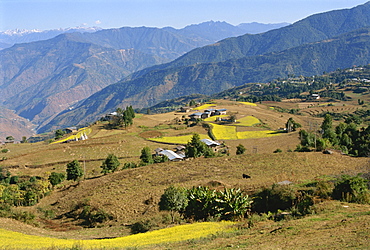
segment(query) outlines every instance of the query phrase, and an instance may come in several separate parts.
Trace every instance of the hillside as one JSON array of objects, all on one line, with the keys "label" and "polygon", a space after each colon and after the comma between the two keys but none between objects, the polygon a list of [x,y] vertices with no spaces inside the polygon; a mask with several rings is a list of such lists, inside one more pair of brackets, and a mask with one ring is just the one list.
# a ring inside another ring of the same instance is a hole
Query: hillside
[{"label": "hillside", "polygon": [[260,56],[248,57],[216,63],[205,63],[182,67],[153,71],[131,81],[122,81],[111,85],[88,98],[75,109],[62,113],[39,131],[45,131],[55,129],[59,126],[69,126],[91,122],[119,107],[132,105],[139,108],[151,106],[161,101],[187,95],[194,93],[210,95],[232,87],[242,85],[249,82],[266,82],[281,77],[286,77],[290,75],[300,75],[307,76],[318,75],[325,71],[332,71],[338,68],[345,68],[354,65],[367,65],[370,61],[369,47],[370,43],[370,28],[364,28],[331,39],[300,46],[277,53],[273,53]]},{"label": "hillside", "polygon": [[260,34],[250,35],[252,34],[246,34],[242,36],[225,39],[214,44],[195,49],[173,61],[170,63],[151,67],[133,74],[129,79],[142,76],[152,70],[156,70],[186,66],[201,63],[219,62],[231,59],[236,59],[250,56],[263,55],[269,53],[277,52],[305,44],[315,42],[332,38],[351,31],[365,27],[370,26],[370,20],[369,16],[370,8],[370,2],[355,7],[351,9],[344,9],[321,13],[310,16],[287,26]]},{"label": "hillside", "polygon": [[30,122],[26,119],[17,115],[13,111],[0,107],[0,141],[2,141],[8,136],[14,136],[12,137],[21,139],[24,135],[27,138],[31,136],[35,133],[34,128],[35,130],[35,126]]},{"label": "hillside", "polygon": [[[368,158],[344,156],[338,152],[327,154],[320,152],[299,153],[290,151],[295,148],[299,141],[298,132],[285,133],[272,137],[245,139],[222,139],[230,149],[230,154],[214,158],[200,158],[179,162],[168,162],[121,170],[104,176],[100,172],[100,165],[109,153],[117,155],[121,163],[138,162],[141,148],[148,145],[152,151],[159,147],[171,149],[177,144],[154,142],[151,138],[157,137],[161,139],[174,136],[180,137],[195,133],[208,134],[202,125],[185,126],[177,121],[184,115],[181,111],[154,115],[137,115],[133,126],[126,129],[112,129],[107,126],[107,122],[92,125],[88,140],[56,144],[39,143],[33,144],[8,144],[9,152],[5,154],[6,160],[1,161],[1,165],[12,174],[26,178],[33,176],[48,177],[51,172],[65,172],[67,162],[77,159],[83,164],[86,174],[85,179],[79,182],[65,181],[48,195],[41,199],[38,205],[19,207],[15,210],[30,212],[38,216],[39,229],[1,219],[0,224],[2,228],[34,235],[47,235],[58,238],[91,239],[122,236],[129,234],[130,225],[141,220],[160,220],[165,212],[158,212],[158,203],[163,190],[172,185],[190,188],[193,186],[204,185],[220,189],[226,188],[240,188],[250,194],[263,187],[267,187],[278,182],[288,180],[301,185],[313,180],[338,176],[345,174],[370,173]],[[239,233],[231,234],[224,239],[225,233],[204,241],[192,241],[191,245],[198,250],[206,247],[218,249],[227,245],[254,246],[259,244],[268,245],[267,239],[258,237],[257,241],[252,240],[254,234],[266,236],[277,247],[285,246],[289,249],[294,247],[285,244],[285,237],[289,237],[298,244],[300,240],[315,237],[321,238],[314,245],[324,247],[330,238],[328,234],[336,234],[335,238],[343,240],[330,243],[338,247],[349,244],[354,237],[353,230],[356,230],[357,244],[352,243],[353,247],[365,244],[367,233],[354,225],[366,225],[368,221],[368,205],[334,202],[327,201],[322,204],[318,198],[316,206],[318,211],[316,215],[309,215],[300,219],[275,222],[271,220],[255,222],[254,227],[247,229],[246,225],[239,227]],[[237,132],[276,130],[284,126],[289,117],[302,124],[302,129],[309,129],[312,122],[322,123],[322,119],[308,115],[282,113],[269,107],[297,108],[306,103],[280,102],[268,102],[256,105],[224,100],[212,100],[214,102],[197,108],[201,110],[208,108],[226,108],[228,112],[235,113],[239,122],[226,127],[236,127]],[[103,210],[115,218],[90,229],[85,226],[83,220],[75,216],[80,212],[76,207],[87,206]],[[352,101],[334,103],[334,106],[320,106],[320,102],[314,104],[317,109],[328,109],[342,107],[360,107]],[[242,125],[241,120],[252,116],[260,120],[260,125]],[[237,144],[244,144],[247,150],[245,154],[235,155]],[[171,243],[173,248],[189,248],[189,242],[183,243]],[[271,153],[278,148],[282,149],[282,153]],[[251,175],[250,179],[241,178],[243,174]],[[45,217],[49,212],[53,211],[53,216]],[[293,235],[289,235],[290,229],[295,230]],[[313,110],[312,106],[301,110]],[[350,207],[344,211],[344,206]],[[315,231],[309,228],[321,229]],[[207,123],[214,123],[213,119]]]},{"label": "hillside", "polygon": [[[0,103],[7,108],[13,110],[19,115],[31,121],[37,126],[42,126],[60,112],[74,106],[80,101],[107,86],[118,81],[132,73],[150,66],[172,60],[197,47],[202,46],[233,35],[243,34],[244,30],[230,25],[225,28],[222,23],[216,21],[192,26],[189,31],[185,29],[164,29],[144,27],[133,28],[125,27],[114,29],[101,30],[96,32],[85,33],[68,31],[56,37],[47,40],[18,44],[0,52]],[[53,32],[39,33],[31,32],[28,38],[45,35],[64,32],[61,30]],[[207,35],[201,35],[206,28],[208,28]],[[27,34],[23,34],[25,41],[27,40]],[[222,32],[214,32],[222,29]],[[215,33],[213,37],[209,35]]]},{"label": "hillside", "polygon": [[97,27],[77,27],[73,28],[60,29],[48,30],[24,30],[20,29],[14,30],[9,30],[0,32],[0,44],[5,44],[0,46],[0,50],[2,49],[9,48],[15,44],[24,43],[28,43],[37,41],[46,40],[50,39],[64,33],[72,33],[76,32],[80,33],[89,32],[95,32],[102,29]]}]

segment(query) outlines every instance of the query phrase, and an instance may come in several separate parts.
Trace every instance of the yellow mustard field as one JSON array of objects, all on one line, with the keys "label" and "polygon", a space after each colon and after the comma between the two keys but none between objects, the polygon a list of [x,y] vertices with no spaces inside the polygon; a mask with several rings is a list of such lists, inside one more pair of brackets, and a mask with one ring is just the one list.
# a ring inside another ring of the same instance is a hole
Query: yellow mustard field
[{"label": "yellow mustard field", "polygon": [[172,227],[145,233],[132,235],[113,239],[91,240],[57,239],[53,238],[27,235],[2,229],[0,229],[0,249],[41,249],[58,247],[59,248],[70,248],[74,246],[91,249],[98,248],[104,249],[117,248],[138,247],[148,245],[182,241],[201,238],[220,232],[227,232],[233,230],[230,226],[232,226],[234,222],[205,222],[201,223],[197,223]]},{"label": "yellow mustard field", "polygon": [[257,106],[257,104],[249,102],[238,102],[245,105],[253,106]]},{"label": "yellow mustard field", "polygon": [[279,133],[274,132],[276,131],[266,130],[264,131],[251,131],[237,132],[237,138],[240,139],[245,139],[258,138],[262,138],[276,136],[282,135]]},{"label": "yellow mustard field", "polygon": [[236,131],[236,127],[234,126],[229,126],[214,124],[212,124],[212,132],[216,139],[221,140],[221,139],[228,140],[234,140],[238,139],[237,136]]},{"label": "yellow mustard field", "polygon": [[260,121],[258,118],[251,116],[247,116],[237,120],[238,123],[235,125],[242,126],[252,126],[261,122]]},{"label": "yellow mustard field", "polygon": [[229,126],[214,124],[212,124],[212,132],[216,139],[221,140],[232,140],[243,139],[260,138],[276,136],[281,135],[280,133],[276,133],[276,131],[269,130],[259,131],[251,131],[237,132],[235,126]]},{"label": "yellow mustard field", "polygon": [[77,134],[73,135],[70,136],[61,140],[56,141],[50,144],[58,143],[61,143],[65,141],[77,139],[81,138],[82,135],[84,135],[88,136],[92,131],[92,129],[90,128],[82,128],[78,130]]},{"label": "yellow mustard field", "polygon": [[[179,136],[165,137],[149,138],[149,140],[158,142],[174,144],[186,144],[190,141],[193,136],[193,134],[190,134],[188,135]],[[209,136],[204,134],[200,134],[200,139],[210,139],[210,137]]]},{"label": "yellow mustard field", "polygon": [[204,104],[198,107],[194,108],[194,110],[200,110],[207,109],[212,106],[215,106],[217,104]]}]

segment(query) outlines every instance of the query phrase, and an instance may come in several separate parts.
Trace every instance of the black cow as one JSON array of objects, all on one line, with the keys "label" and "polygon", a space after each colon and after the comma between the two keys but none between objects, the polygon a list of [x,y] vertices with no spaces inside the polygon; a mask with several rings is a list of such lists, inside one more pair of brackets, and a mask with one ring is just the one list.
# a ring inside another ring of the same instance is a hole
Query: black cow
[{"label": "black cow", "polygon": [[247,179],[250,178],[252,177],[246,174],[243,174],[242,177]]}]

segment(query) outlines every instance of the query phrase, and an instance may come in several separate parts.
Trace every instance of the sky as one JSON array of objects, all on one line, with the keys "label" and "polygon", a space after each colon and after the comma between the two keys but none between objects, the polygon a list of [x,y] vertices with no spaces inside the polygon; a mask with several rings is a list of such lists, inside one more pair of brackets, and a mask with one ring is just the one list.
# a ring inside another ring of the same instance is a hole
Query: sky
[{"label": "sky", "polygon": [[137,27],[143,26],[152,27],[163,27],[170,26],[176,28],[182,28],[188,25],[209,21],[225,21],[234,25],[251,22],[270,23],[276,23],[285,22],[292,23],[313,14],[338,9],[351,8],[366,2],[368,0],[0,0],[0,31],[16,29],[38,29],[42,30],[73,27],[85,27],[117,28],[126,26]]}]

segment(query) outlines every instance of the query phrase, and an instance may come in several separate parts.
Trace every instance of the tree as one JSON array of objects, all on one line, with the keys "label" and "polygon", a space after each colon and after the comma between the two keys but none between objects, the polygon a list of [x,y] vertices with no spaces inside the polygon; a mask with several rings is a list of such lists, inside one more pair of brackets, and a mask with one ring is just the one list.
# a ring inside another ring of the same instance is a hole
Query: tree
[{"label": "tree", "polygon": [[145,164],[152,164],[154,163],[153,158],[151,153],[151,149],[149,147],[145,147],[141,150],[141,155],[140,157],[141,161]]},{"label": "tree", "polygon": [[359,175],[355,176],[343,175],[340,180],[339,179],[335,185],[332,196],[335,199],[346,201],[348,202],[363,203],[365,204],[370,202],[370,194],[368,189],[367,180],[363,178]]},{"label": "tree", "polygon": [[55,138],[56,140],[62,138],[65,134],[67,132],[63,131],[65,130],[59,129],[55,131]]},{"label": "tree", "polygon": [[236,154],[239,155],[240,154],[244,154],[246,150],[246,148],[241,144],[240,143],[237,147]]},{"label": "tree", "polygon": [[53,186],[55,186],[59,184],[64,181],[66,176],[65,175],[64,173],[60,173],[52,172],[49,177],[48,179],[49,181],[52,185]]},{"label": "tree", "polygon": [[12,136],[7,136],[6,139],[8,141],[14,141],[14,137]]},{"label": "tree", "polygon": [[233,113],[229,115],[229,118],[228,118],[231,123],[232,123],[236,122],[237,118],[236,114]]},{"label": "tree", "polygon": [[171,212],[172,222],[174,222],[174,213],[177,212],[183,212],[186,207],[188,203],[187,193],[186,189],[178,187],[171,186],[165,190],[160,199],[159,206],[160,210],[166,210]]},{"label": "tree", "polygon": [[287,122],[286,125],[286,130],[288,133],[294,131],[296,131],[296,129],[301,127],[301,124],[298,123],[294,121],[295,120],[291,117],[290,117]]},{"label": "tree", "polygon": [[185,148],[185,153],[186,157],[192,157],[196,158],[204,155],[209,153],[210,150],[205,143],[200,140],[200,138],[199,134],[194,134],[190,142],[189,141]]},{"label": "tree", "polygon": [[80,164],[77,160],[73,160],[73,161],[68,163],[67,166],[66,173],[67,171],[67,180],[72,180],[76,181],[77,180],[84,175],[82,168]]},{"label": "tree", "polygon": [[338,144],[339,141],[338,140],[337,135],[334,130],[332,126],[332,116],[328,114],[326,114],[324,118],[324,120],[321,126],[321,128],[323,131],[322,137],[329,140],[333,145]]},{"label": "tree", "polygon": [[115,115],[111,121],[111,124],[116,127],[124,125],[126,129],[129,125],[130,127],[133,123],[133,119],[135,118],[135,113],[132,107],[133,106],[129,106],[124,110],[120,108],[117,108],[116,111],[117,114]]},{"label": "tree", "polygon": [[322,129],[324,133],[323,134],[327,133],[325,132],[332,129],[332,116],[328,114],[326,114],[324,118],[324,120],[321,126],[321,130]]},{"label": "tree", "polygon": [[101,173],[107,174],[108,173],[115,172],[118,168],[120,164],[120,163],[117,157],[113,154],[109,154],[108,156],[103,162],[101,166],[102,170]]},{"label": "tree", "polygon": [[196,104],[197,103],[193,100],[192,99],[189,103],[190,108],[191,107],[194,107]]},{"label": "tree", "polygon": [[22,143],[28,143],[27,138],[26,136],[22,136],[21,144]]}]

